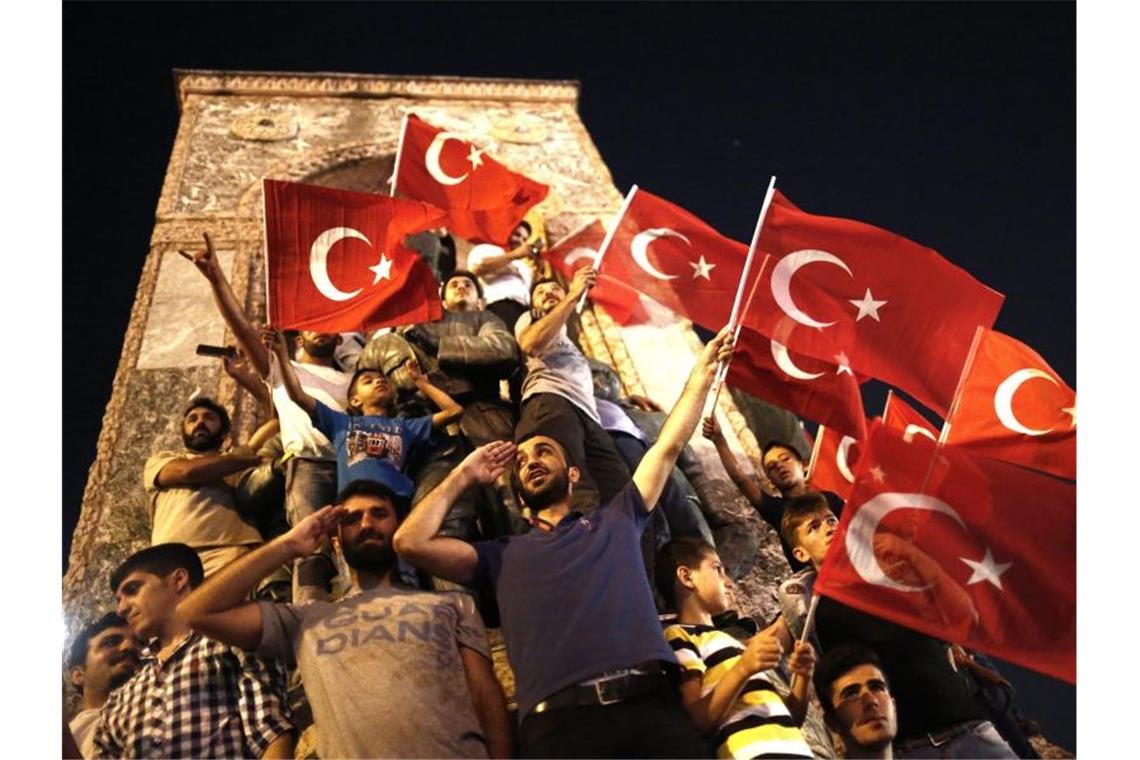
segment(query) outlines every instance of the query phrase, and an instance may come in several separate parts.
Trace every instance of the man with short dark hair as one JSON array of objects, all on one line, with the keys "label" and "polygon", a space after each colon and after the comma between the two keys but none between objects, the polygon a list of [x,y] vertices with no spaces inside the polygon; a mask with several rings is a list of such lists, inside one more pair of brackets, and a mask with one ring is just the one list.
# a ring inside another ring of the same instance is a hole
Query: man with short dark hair
[{"label": "man with short dark hair", "polygon": [[144,467],[144,486],[148,497],[152,544],[176,542],[185,544],[197,551],[208,575],[263,541],[256,528],[240,515],[236,507],[234,489],[226,478],[261,464],[261,460],[255,452],[261,442],[251,438],[250,445],[222,453],[222,447],[230,428],[230,419],[225,409],[208,397],[200,396],[191,401],[182,416],[181,431],[185,452],[161,451],[149,457]]},{"label": "man with short dark hair", "polygon": [[515,432],[516,443],[536,435],[553,437],[565,448],[570,464],[579,470],[581,479],[574,492],[575,507],[587,510],[609,501],[629,482],[630,471],[601,423],[595,399],[592,371],[584,355],[567,336],[566,323],[580,299],[596,282],[598,272],[590,266],[576,270],[568,291],[556,280],[541,280],[532,287],[532,310],[520,317],[515,326],[515,333],[526,362],[527,374],[523,384],[521,417]]},{"label": "man with short dark hair", "polygon": [[813,679],[828,727],[840,737],[844,746],[844,758],[876,758],[887,760],[892,758],[892,744],[897,732],[896,704],[881,663],[873,651],[865,647],[843,646],[832,649],[823,656],[816,668]]},{"label": "man with short dark hair", "polygon": [[111,587],[117,601],[117,611],[138,637],[149,643],[141,666],[132,678],[111,694],[100,715],[93,734],[97,757],[153,757],[176,758],[225,757],[293,757],[293,728],[285,692],[285,672],[280,662],[263,660],[194,632],[177,613],[177,606],[203,579],[202,563],[193,549],[183,544],[171,543],[149,547],[129,557],[111,575]]},{"label": "man with short dark hair", "polygon": [[[195,629],[237,646],[297,663],[314,718],[319,757],[506,757],[511,752],[505,700],[494,673],[484,629],[470,596],[459,592],[431,593],[400,585],[392,538],[407,503],[378,481],[352,481],[331,505],[298,523],[287,533],[225,569],[180,604],[179,611]],[[352,586],[348,595],[336,602],[316,601],[301,606],[248,601],[248,592],[275,566],[318,549],[330,535],[350,568]]]},{"label": "man with short dark hair", "polygon": [[113,612],[109,612],[83,628],[72,643],[68,660],[69,681],[81,696],[80,709],[68,724],[74,739],[85,758],[92,758],[95,752],[93,730],[100,711],[112,691],[125,683],[139,667],[140,643],[124,620]]},{"label": "man with short dark hair", "polygon": [[528,308],[530,291],[537,267],[537,256],[545,245],[541,235],[535,235],[529,222],[522,220],[515,228],[509,237],[506,250],[494,244],[482,244],[474,246],[467,255],[467,267],[482,281],[482,289],[486,291],[487,309],[500,318],[512,331],[518,319]]},{"label": "man with short dark hair", "polygon": [[[415,507],[395,536],[395,548],[412,563],[438,577],[460,583],[476,582],[495,587],[508,654],[516,676],[522,756],[632,757],[637,756],[706,757],[707,750],[682,707],[669,670],[677,661],[662,632],[641,557],[640,537],[658,501],[678,455],[695,428],[718,364],[729,357],[733,338],[726,327],[699,355],[677,404],[635,472],[613,498],[587,514],[575,508],[573,495],[583,476],[555,435],[536,433],[520,440],[517,450],[507,442],[494,442],[475,451],[435,490]],[[535,514],[535,528],[525,534],[471,544],[437,534],[450,503],[470,486],[490,482],[509,467],[520,498]]]}]

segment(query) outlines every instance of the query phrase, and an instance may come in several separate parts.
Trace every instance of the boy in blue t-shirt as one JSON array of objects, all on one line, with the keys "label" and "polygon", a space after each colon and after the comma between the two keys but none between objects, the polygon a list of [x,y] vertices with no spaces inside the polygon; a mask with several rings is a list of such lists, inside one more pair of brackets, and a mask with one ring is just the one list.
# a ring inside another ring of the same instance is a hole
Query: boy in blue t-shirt
[{"label": "boy in blue t-shirt", "polygon": [[359,369],[353,375],[347,390],[347,414],[331,409],[304,391],[292,369],[284,341],[279,332],[264,330],[263,339],[277,358],[286,390],[293,401],[310,414],[315,427],[331,440],[337,450],[339,490],[356,480],[372,480],[384,484],[401,498],[410,499],[414,490],[414,483],[405,472],[409,457],[417,448],[427,445],[434,426],[444,425],[462,414],[463,408],[445,392],[430,382],[413,359],[407,362],[408,372],[419,391],[441,409],[433,415],[415,418],[392,417],[397,389],[381,370]]}]

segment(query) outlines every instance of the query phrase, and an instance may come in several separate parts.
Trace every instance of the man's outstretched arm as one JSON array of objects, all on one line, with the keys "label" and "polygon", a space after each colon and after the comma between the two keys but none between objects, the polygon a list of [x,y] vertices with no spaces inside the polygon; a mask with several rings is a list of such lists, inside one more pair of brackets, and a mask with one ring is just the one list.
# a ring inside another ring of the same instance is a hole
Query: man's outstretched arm
[{"label": "man's outstretched arm", "polygon": [[729,360],[733,346],[731,331],[727,326],[705,346],[690,374],[680,398],[668,416],[655,443],[646,453],[632,477],[648,510],[653,509],[670,475],[677,458],[693,433],[700,418],[706,397],[714,379],[718,363]]},{"label": "man's outstretched arm", "polygon": [[290,531],[224,567],[180,602],[176,611],[188,625],[207,636],[227,644],[251,651],[260,644],[262,632],[261,610],[257,602],[248,601],[249,595],[261,579],[295,558],[307,556],[317,551],[335,530],[344,512],[343,506],[326,506],[299,522]]},{"label": "man's outstretched arm", "polygon": [[179,254],[194,264],[203,275],[209,284],[220,313],[255,370],[263,378],[268,377],[269,367],[268,352],[258,339],[258,334],[249,321],[217,261],[212,240],[209,234],[204,232],[205,250],[191,253],[179,249]]},{"label": "man's outstretched arm", "polygon": [[396,552],[421,569],[435,576],[459,583],[468,583],[474,578],[478,557],[474,546],[466,541],[437,535],[444,518],[451,506],[468,487],[493,483],[513,462],[516,448],[508,441],[496,441],[478,448],[473,452],[434,489],[415,506],[396,532],[392,543]]}]

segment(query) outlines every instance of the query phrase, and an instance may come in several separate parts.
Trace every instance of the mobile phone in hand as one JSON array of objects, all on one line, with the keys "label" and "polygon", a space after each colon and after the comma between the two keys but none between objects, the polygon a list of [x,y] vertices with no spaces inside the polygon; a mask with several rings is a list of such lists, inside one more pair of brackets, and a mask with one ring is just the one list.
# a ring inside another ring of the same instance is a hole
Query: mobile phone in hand
[{"label": "mobile phone in hand", "polygon": [[237,351],[235,347],[231,346],[218,346],[206,344],[198,344],[196,348],[196,354],[201,356],[222,357],[236,357]]}]

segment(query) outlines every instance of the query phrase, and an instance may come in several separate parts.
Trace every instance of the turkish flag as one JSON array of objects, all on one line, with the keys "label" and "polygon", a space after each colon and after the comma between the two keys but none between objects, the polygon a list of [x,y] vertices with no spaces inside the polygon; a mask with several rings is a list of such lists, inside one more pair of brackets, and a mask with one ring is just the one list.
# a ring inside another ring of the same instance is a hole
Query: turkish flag
[{"label": "turkish flag", "polygon": [[991,327],[1004,298],[934,251],[890,232],[853,220],[812,215],[800,210],[777,190],[760,233],[759,251],[773,256],[763,273],[755,305],[744,318],[758,332],[772,337],[779,321],[787,316],[806,328],[791,332],[786,346],[794,351],[833,363],[843,353],[854,371],[898,387],[941,414],[946,415],[977,326]]},{"label": "turkish flag", "polygon": [[810,466],[808,481],[812,489],[818,491],[831,491],[842,497],[845,501],[849,499],[854,486],[856,469],[861,457],[863,443],[855,437],[821,425],[817,431]]},{"label": "turkish flag", "polygon": [[433,321],[442,317],[437,280],[415,250],[403,246],[406,236],[440,225],[444,212],[425,203],[297,183],[264,180],[269,321],[278,328],[330,332],[366,332],[386,326]]},{"label": "turkish flag", "polygon": [[1074,683],[1076,674],[1075,485],[951,446],[940,447],[920,436],[908,443],[896,432],[874,424],[858,468],[856,483],[814,589],[849,606],[943,640],[951,641]]},{"label": "turkish flag", "polygon": [[748,250],[744,244],[726,237],[686,210],[641,189],[636,189],[617,225],[609,246],[602,256],[600,271],[623,282],[697,324],[714,331],[724,327],[728,322]]},{"label": "turkish flag", "polygon": [[908,441],[918,434],[931,440],[937,441],[939,437],[939,429],[933,425],[921,414],[893,392],[889,390],[882,419],[883,424],[890,429],[898,432]]},{"label": "turkish flag", "polygon": [[967,372],[946,441],[981,454],[1071,479],[1076,479],[1076,394],[1034,350],[1011,337],[992,330],[985,330],[980,337],[972,363]]},{"label": "turkish flag", "polygon": [[527,211],[546,197],[549,187],[510,170],[471,143],[452,133],[435,127],[411,113],[406,120],[396,173],[396,191],[407,197],[426,202],[447,210],[446,227],[455,235],[473,241],[506,245],[511,233],[523,219]]},{"label": "turkish flag", "polygon": [[860,440],[866,437],[865,417],[858,380],[848,369],[809,358],[795,355],[778,342],[742,326],[737,338],[734,351],[725,380],[730,385],[770,402],[804,418]]},{"label": "turkish flag", "polygon": [[[606,236],[606,230],[600,221],[595,219],[562,239],[542,254],[552,267],[568,281],[572,278],[575,271],[584,266],[593,266],[597,263],[598,252]],[[634,324],[646,321],[648,317],[640,302],[639,292],[617,278],[605,273],[599,273],[596,284],[589,292],[590,300],[603,307],[613,320],[621,325]]]}]

